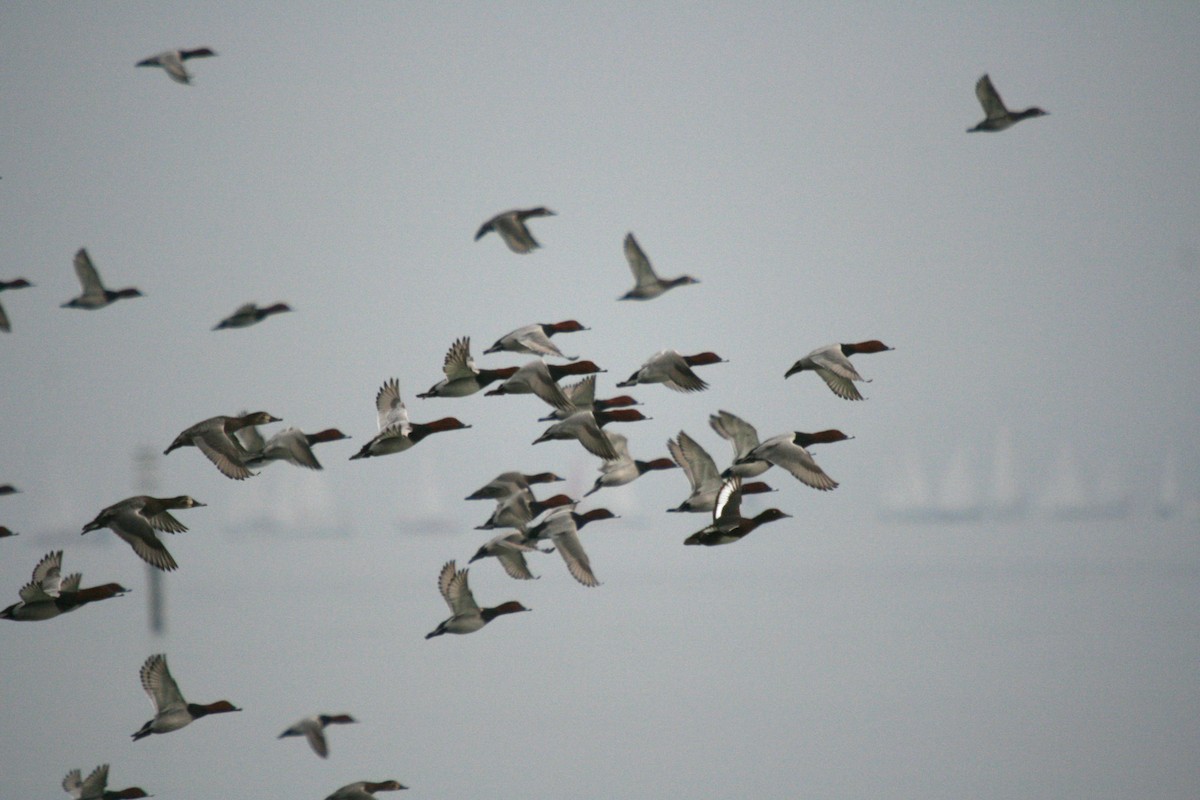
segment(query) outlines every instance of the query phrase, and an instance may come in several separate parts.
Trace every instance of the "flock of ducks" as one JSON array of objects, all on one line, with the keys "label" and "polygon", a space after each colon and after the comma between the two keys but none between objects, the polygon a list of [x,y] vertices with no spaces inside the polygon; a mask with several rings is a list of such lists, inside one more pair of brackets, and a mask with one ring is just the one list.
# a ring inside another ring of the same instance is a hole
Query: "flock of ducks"
[{"label": "flock of ducks", "polygon": [[[556,215],[549,208],[538,207],[529,209],[514,209],[496,215],[481,226],[474,237],[476,241],[494,231],[513,253],[527,254],[541,246],[532,235],[526,223],[529,219]],[[678,286],[699,283],[688,274],[665,280],[656,274],[633,234],[629,233],[624,240],[624,252],[634,276],[635,286],[619,299],[651,300]],[[1049,113],[1038,107],[1030,107],[1020,111],[1009,111],[988,76],[984,74],[976,83],[975,91],[986,117],[966,132],[993,132],[1002,131],[1025,119],[1044,116]],[[113,291],[105,288],[85,249],[80,249],[75,256],[75,269],[82,288],[81,295],[65,303],[63,307],[94,309],[104,307],[119,299],[144,296],[136,287]],[[216,55],[210,48],[198,48],[190,50],[171,50],[141,60],[136,66],[161,66],[171,79],[189,85],[192,79],[183,64],[188,59]],[[293,310],[281,302],[262,309],[251,303],[242,306],[213,329],[246,327],[261,321],[270,315]],[[539,350],[536,340],[525,350],[502,347],[499,340],[494,348],[562,357],[552,343],[549,350]],[[0,281],[0,292],[34,286],[23,277],[9,281]],[[11,332],[10,322],[0,305],[0,331]],[[508,336],[538,336],[532,329],[539,326],[528,326],[530,330],[515,331]],[[543,344],[552,333],[544,330],[539,338]]]},{"label": "flock of ducks", "polygon": [[[724,409],[709,416],[710,427],[733,447],[730,465],[720,472],[713,457],[684,430],[667,442],[669,457],[634,459],[627,435],[605,429],[610,424],[646,421],[632,395],[596,399],[597,374],[605,371],[591,361],[565,355],[552,337],[589,329],[575,320],[524,325],[500,337],[484,353],[530,354],[534,359],[520,366],[481,368],[473,362],[469,336],[454,340],[443,360],[443,377],[418,398],[460,398],[486,390],[485,395],[532,394],[551,408],[542,421],[551,423],[533,443],[572,439],[601,461],[598,478],[584,496],[627,484],[652,471],[681,468],[691,488],[687,497],[668,512],[708,514],[708,523],[684,540],[685,545],[718,546],[736,543],[762,525],[791,516],[775,507],[748,518],[741,514],[742,496],[777,491],[765,482],[752,480],[776,465],[813,490],[830,491],[839,485],[817,465],[808,448],[852,438],[838,430],[786,432],[761,441],[753,425]],[[477,529],[501,531],[479,547],[469,563],[494,557],[506,574],[517,580],[535,579],[526,558],[534,553],[558,553],[575,581],[588,588],[600,585],[578,533],[589,523],[616,517],[606,508],[578,511],[581,500],[560,493],[537,499],[533,487],[564,480],[557,474],[505,471],[464,499],[494,502],[493,512]],[[279,460],[316,471],[323,468],[313,452],[314,445],[351,438],[334,427],[310,434],[288,427],[264,438],[257,427],[282,421],[265,410],[233,416],[213,416],[182,429],[163,453],[193,446],[227,478],[242,481]],[[138,557],[159,570],[171,572],[179,566],[157,534],[188,530],[171,512],[205,506],[189,495],[161,498],[138,495],[107,506],[82,528],[83,535],[106,527],[127,543]],[[129,591],[115,582],[83,589],[81,573],[62,576],[62,549],[42,557],[17,602],[0,611],[0,620],[44,621]],[[156,711],[132,736],[133,741],[178,730],[203,717],[242,710],[226,699],[203,704],[187,702],[170,672],[165,654],[150,655],[140,669],[140,680]],[[389,378],[375,396],[377,431],[349,460],[403,453],[433,434],[471,428],[453,416],[413,423],[402,399],[398,378]],[[424,637],[474,633],[498,617],[530,610],[516,600],[480,607],[469,586],[469,570],[452,559],[443,563],[436,585],[451,614]],[[855,384],[865,381],[849,357],[892,350],[878,339],[821,346],[796,361],[782,376],[814,371],[837,397],[855,401],[864,399]],[[659,383],[676,392],[700,392],[709,386],[693,369],[725,361],[713,351],[687,355],[665,349],[650,356],[629,378],[615,385],[625,388]],[[631,232],[624,239],[624,253],[635,283],[619,300],[651,300],[674,288],[699,283],[694,277],[660,278]],[[476,241],[493,231],[514,254],[528,254],[541,247],[526,223],[556,214],[543,206],[499,213],[477,229]],[[83,291],[62,307],[97,310],[122,299],[143,296],[137,288],[106,289],[85,248],[74,256],[74,268]],[[1047,114],[1038,107],[1009,112],[986,74],[974,87],[986,118],[968,132],[1004,130],[1022,120]],[[109,765],[103,764],[85,777],[75,768],[62,781],[63,790],[78,800],[148,797],[140,787],[107,790]],[[357,722],[345,713],[311,715],[286,728],[278,738],[304,737],[318,757],[328,757],[327,726]],[[159,67],[175,82],[190,84],[184,61],[216,55],[210,48],[165,51],[136,64]],[[280,302],[267,307],[245,304],[212,329],[246,328],[292,308]],[[395,780],[354,782],[335,791],[326,800],[364,800],[377,792],[407,788]],[[0,291],[33,286],[25,278],[0,282]],[[0,307],[0,330],[10,331],[9,320]],[[0,496],[17,493],[15,486],[4,484]],[[581,379],[567,386],[559,383],[568,376]],[[0,538],[16,534],[0,526]]]}]

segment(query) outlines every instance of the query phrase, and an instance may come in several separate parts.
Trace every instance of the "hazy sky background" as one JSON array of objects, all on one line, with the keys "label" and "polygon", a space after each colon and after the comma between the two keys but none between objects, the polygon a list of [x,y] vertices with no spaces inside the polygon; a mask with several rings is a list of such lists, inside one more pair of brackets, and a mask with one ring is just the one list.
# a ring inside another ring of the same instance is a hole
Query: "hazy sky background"
[{"label": "hazy sky background", "polygon": [[[1200,8],[1193,4],[936,5],[900,12],[879,5],[561,4],[27,4],[0,6],[0,280],[26,276],[37,288],[0,294],[14,331],[0,335],[0,478],[23,492],[0,500],[0,522],[22,535],[0,543],[0,587],[10,604],[44,552],[60,548],[87,585],[117,580],[135,592],[52,621],[0,629],[0,799],[55,796],[66,771],[111,761],[110,788],[139,784],[158,797],[322,797],[351,780],[397,778],[425,797],[1183,798],[1200,795],[1198,468],[1200,464],[1200,205]],[[421,640],[448,612],[435,587],[440,564],[475,553],[490,507],[460,499],[503,470],[558,471],[575,497],[593,483],[597,461],[572,442],[534,445],[546,407],[530,397],[414,398],[439,379],[446,347],[468,334],[481,367],[525,363],[522,355],[479,356],[494,339],[523,324],[573,318],[592,328],[555,341],[602,366],[600,397],[660,348],[717,352],[730,362],[702,369],[711,389],[686,397],[655,385],[634,390],[652,421],[624,427],[635,457],[666,456],[666,439],[685,429],[723,465],[730,452],[706,422],[720,408],[751,420],[762,435],[837,427],[857,438],[816,451],[839,489],[818,494],[775,469],[767,502],[795,515],[729,548],[682,548],[704,516],[661,514],[688,494],[680,471],[656,473],[589,498],[623,516],[583,531],[601,588],[579,587],[554,555],[531,562],[541,581],[511,581],[493,560],[472,565],[471,584],[482,605],[516,598],[533,609],[468,636]],[[277,464],[246,483],[227,480],[193,449],[160,460],[157,494],[192,494],[209,507],[179,514],[192,531],[166,539],[181,568],[166,578],[170,629],[160,638],[146,630],[144,565],[109,531],[77,536],[101,508],[140,490],[133,455],[162,451],[182,428],[213,415],[263,409],[308,432],[335,425],[355,438],[319,447],[321,474]],[[914,470],[987,497],[995,443],[1007,430],[1030,513],[1016,520],[949,525],[889,524],[877,512]],[[189,701],[231,700],[246,710],[133,744],[127,737],[152,715],[136,671],[161,651]],[[374,393],[393,375],[415,421],[455,414],[471,426],[386,458],[346,461],[375,431]],[[895,352],[857,357],[867,402],[840,401],[813,375],[782,376],[794,360],[821,344],[881,337]],[[1066,452],[1097,503],[1114,484],[1133,509],[1126,519],[1062,523],[1038,511]],[[540,204],[559,213],[530,225],[544,249],[523,257],[473,232],[495,212]],[[615,302],[633,284],[620,242],[632,230],[661,274],[702,280],[646,303]],[[147,296],[92,312],[57,308],[79,292],[70,259],[82,245],[111,289],[137,285]],[[972,84],[987,71],[1010,108],[1039,105],[1051,113],[999,134],[964,134],[983,117]],[[362,722],[332,730],[329,761],[276,734],[303,715],[344,710]],[[193,87],[133,63],[169,47],[211,46],[219,57],[189,62]],[[243,331],[209,329],[249,300],[289,303],[297,310]],[[1163,521],[1150,514],[1171,464],[1181,478],[1184,515]],[[253,535],[253,519],[315,520]]]}]

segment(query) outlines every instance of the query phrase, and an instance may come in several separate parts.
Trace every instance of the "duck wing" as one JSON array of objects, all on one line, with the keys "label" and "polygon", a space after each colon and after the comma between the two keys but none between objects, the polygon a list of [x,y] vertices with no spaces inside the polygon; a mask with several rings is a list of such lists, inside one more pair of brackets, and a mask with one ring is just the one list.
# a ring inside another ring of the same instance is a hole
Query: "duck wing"
[{"label": "duck wing", "polygon": [[301,721],[298,725],[310,746],[317,755],[323,758],[327,758],[328,754],[328,747],[322,726],[317,719],[308,718]]},{"label": "duck wing", "polygon": [[140,669],[140,677],[143,688],[154,703],[157,713],[161,714],[171,711],[182,710],[186,707],[186,703],[176,683],[170,674],[165,654],[157,654],[149,657]]},{"label": "duck wing", "polygon": [[707,388],[708,384],[696,374],[687,363],[681,360],[677,363],[673,362],[669,364],[668,369],[669,377],[662,383],[670,389],[681,392],[701,391]]},{"label": "duck wing", "polygon": [[378,426],[380,433],[394,426],[401,426],[403,435],[407,435],[411,427],[406,407],[401,399],[397,378],[392,378],[383,384],[376,397],[376,405],[378,417]]},{"label": "duck wing", "polygon": [[30,604],[40,602],[45,602],[53,600],[55,595],[48,594],[39,583],[31,582],[24,585],[19,591],[19,595],[22,602],[26,604]]},{"label": "duck wing", "polygon": [[78,769],[67,775],[69,779],[73,774],[75,778],[74,792],[66,787],[66,779],[64,779],[64,789],[78,798],[98,798],[102,796],[107,784],[109,764],[97,766],[82,783],[78,781],[79,773]]},{"label": "duck wing", "polygon": [[523,580],[528,580],[537,578],[530,572],[523,553],[537,550],[535,546],[527,545],[520,541],[520,534],[508,534],[495,537],[491,543],[493,547],[494,554],[507,574],[514,579]]},{"label": "duck wing", "polygon": [[453,614],[457,616],[466,613],[479,613],[479,608],[468,585],[468,569],[456,570],[455,562],[451,560],[444,565],[439,577],[439,590]]},{"label": "duck wing", "polygon": [[155,57],[159,66],[163,68],[171,79],[182,84],[190,84],[190,74],[186,71],[179,53],[174,51],[167,51]]},{"label": "duck wing", "polygon": [[853,381],[860,381],[864,380],[847,357],[838,350],[830,349],[812,354],[810,358],[817,367],[816,371],[834,393],[843,399],[858,400],[862,399],[861,395],[853,385]]},{"label": "duck wing", "polygon": [[636,285],[635,289],[658,285],[659,280],[644,252],[640,247],[633,234],[629,232],[624,241],[624,253],[634,277]]},{"label": "duck wing", "polygon": [[576,412],[576,413],[587,414],[590,418],[584,418],[577,437],[579,441],[587,451],[605,460],[615,460],[618,454],[608,435],[597,422],[593,412],[589,411]]},{"label": "duck wing", "polygon": [[218,469],[221,473],[232,479],[243,480],[255,474],[244,465],[244,461],[251,455],[223,430],[211,429],[202,432],[193,437],[194,444]]},{"label": "duck wing", "polygon": [[838,396],[847,400],[862,400],[863,396],[854,385],[853,380],[824,367],[819,367],[816,372],[833,392]]},{"label": "duck wing", "polygon": [[163,510],[151,516],[141,515],[148,525],[154,530],[173,534],[186,532],[188,528],[174,517],[169,511]]},{"label": "duck wing", "polygon": [[667,445],[672,458],[683,470],[689,481],[693,495],[716,489],[720,484],[720,478],[714,460],[698,443],[682,430],[676,440],[669,439]]},{"label": "duck wing", "polygon": [[283,460],[296,465],[316,470],[321,470],[322,466],[316,458],[305,434],[299,428],[289,427],[274,434],[266,443],[262,451],[263,455],[270,459]]},{"label": "duck wing", "polygon": [[135,553],[146,562],[165,571],[171,571],[177,568],[177,564],[162,542],[157,537],[148,520],[137,511],[125,511],[113,517],[108,523],[109,528],[132,547]]},{"label": "duck wing", "polygon": [[770,442],[756,451],[758,455],[771,463],[783,468],[804,484],[813,488],[824,491],[831,490],[838,486],[838,482],[829,477],[816,463],[809,452],[804,448],[795,444],[789,438],[781,441]]},{"label": "duck wing", "polygon": [[616,458],[604,459],[598,470],[602,473],[606,474],[613,471],[622,469],[631,464],[633,460],[629,452],[627,438],[622,433],[602,431],[614,453]]},{"label": "duck wing", "polygon": [[540,246],[528,229],[524,222],[516,212],[511,212],[494,219],[493,228],[500,236],[512,252],[522,254],[528,253]]},{"label": "duck wing", "polygon": [[443,371],[449,381],[474,377],[478,372],[470,352],[470,337],[462,337],[454,342],[446,353],[443,366]]},{"label": "duck wing", "polygon": [[44,556],[34,568],[32,574],[32,583],[37,585],[40,590],[51,597],[59,595],[61,580],[60,575],[61,571],[62,551],[52,551]]},{"label": "duck wing", "polygon": [[1000,96],[994,87],[988,75],[984,74],[977,82],[975,86],[975,92],[988,120],[1002,119],[1008,116],[1008,112]]},{"label": "duck wing", "polygon": [[257,426],[252,425],[248,425],[239,429],[234,433],[243,449],[252,455],[257,455],[263,453],[266,444],[261,434],[258,430]]},{"label": "duck wing", "polygon": [[713,527],[722,530],[736,528],[742,520],[740,510],[742,482],[740,476],[733,476],[723,482],[717,494],[713,510]]},{"label": "duck wing", "polygon": [[848,380],[859,381],[864,380],[850,360],[837,348],[829,348],[812,354],[808,356],[817,367],[828,370],[841,377]]},{"label": "duck wing", "polygon": [[596,375],[592,374],[573,384],[560,387],[571,406],[571,410],[585,410],[593,407],[595,397]]},{"label": "duck wing", "polygon": [[564,357],[562,353],[546,334],[540,325],[533,325],[516,332],[516,341],[527,351],[535,354],[547,356]]},{"label": "duck wing", "polygon": [[101,298],[105,297],[105,291],[97,271],[85,249],[81,248],[76,254],[73,262],[75,271],[82,288],[82,296],[87,297],[96,297]]},{"label": "duck wing", "polygon": [[745,456],[753,449],[759,445],[759,438],[755,427],[735,415],[723,410],[709,417],[710,425],[716,433],[730,442],[734,449],[734,461]]},{"label": "duck wing", "polygon": [[559,525],[555,525],[550,537],[553,544],[562,557],[571,575],[581,584],[588,587],[598,586],[599,582],[592,571],[589,558],[580,541],[577,528],[570,514],[563,514],[561,518],[565,521]]},{"label": "duck wing", "polygon": [[83,783],[80,769],[74,769],[67,773],[62,782],[62,788],[70,795],[75,798],[80,798],[82,794],[82,787]]}]

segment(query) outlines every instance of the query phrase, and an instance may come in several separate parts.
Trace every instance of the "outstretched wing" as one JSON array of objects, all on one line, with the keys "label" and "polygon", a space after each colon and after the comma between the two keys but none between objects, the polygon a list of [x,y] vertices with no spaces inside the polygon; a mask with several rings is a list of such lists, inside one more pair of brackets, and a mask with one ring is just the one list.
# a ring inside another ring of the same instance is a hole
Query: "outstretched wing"
[{"label": "outstretched wing", "polygon": [[734,450],[734,461],[743,457],[759,444],[759,439],[756,428],[739,417],[721,409],[716,415],[711,415],[709,419],[711,427],[721,436],[730,442]]},{"label": "outstretched wing", "polygon": [[149,657],[140,669],[140,677],[143,688],[150,697],[157,711],[161,714],[168,710],[182,709],[187,705],[177,685],[169,672],[165,654],[157,654]]},{"label": "outstretched wing", "polygon": [[624,252],[634,277],[637,289],[647,286],[656,285],[658,280],[646,255],[640,247],[633,234],[629,232],[624,241]]},{"label": "outstretched wing", "polygon": [[853,380],[826,368],[822,367],[816,370],[817,373],[837,396],[847,400],[861,400],[864,398],[854,385]]},{"label": "outstretched wing", "polygon": [[473,611],[477,613],[479,609],[474,599],[468,584],[468,569],[456,570],[455,562],[451,560],[444,565],[439,577],[439,588],[452,613],[456,615]]},{"label": "outstretched wing", "polygon": [[988,75],[984,74],[977,82],[975,88],[977,97],[985,113],[986,118],[990,120],[1003,118],[1007,116],[1008,112],[1000,96],[994,87]]},{"label": "outstretched wing", "polygon": [[82,247],[74,256],[74,268],[83,290],[83,296],[104,296],[105,291],[98,274],[86,250]]},{"label": "outstretched wing", "polygon": [[479,373],[470,354],[470,337],[462,337],[454,342],[447,352],[444,361],[443,370],[448,380],[470,378]]},{"label": "outstretched wing", "polygon": [[42,591],[49,595],[54,596],[58,595],[60,589],[62,550],[50,552],[43,557],[35,567],[32,573],[32,583],[37,584]]},{"label": "outstretched wing", "polygon": [[670,454],[676,463],[683,469],[690,483],[693,494],[715,488],[719,483],[719,477],[714,461],[704,449],[684,431],[680,431],[677,440],[669,439],[667,443]]},{"label": "outstretched wing", "polygon": [[399,425],[403,430],[406,435],[411,428],[407,410],[401,399],[397,378],[392,378],[385,382],[377,394],[376,403],[378,418],[378,427],[381,432],[390,427]]},{"label": "outstretched wing", "polygon": [[713,524],[715,528],[724,529],[736,527],[741,521],[740,507],[742,482],[740,476],[733,476],[723,482],[717,494],[713,510]]}]

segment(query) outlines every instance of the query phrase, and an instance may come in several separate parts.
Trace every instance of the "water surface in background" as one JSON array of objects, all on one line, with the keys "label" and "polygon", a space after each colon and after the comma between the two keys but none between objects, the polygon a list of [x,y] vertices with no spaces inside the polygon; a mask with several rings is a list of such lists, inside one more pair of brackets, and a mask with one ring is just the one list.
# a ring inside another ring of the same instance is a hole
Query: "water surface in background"
[{"label": "water surface in background", "polygon": [[[823,528],[795,519],[765,527],[735,546],[706,549],[679,545],[702,517],[671,515],[596,523],[582,536],[603,586],[588,590],[574,583],[555,554],[530,559],[539,581],[513,582],[490,559],[471,565],[471,584],[482,605],[518,598],[534,611],[503,618],[472,636],[422,639],[448,613],[435,588],[437,569],[450,557],[464,564],[487,534],[478,531],[425,533],[429,523],[399,523],[394,530],[258,534],[194,530],[167,538],[182,569],[166,578],[168,632],[159,638],[147,633],[143,568],[115,537],[24,536],[4,542],[0,571],[11,599],[45,549],[67,547],[67,571],[84,570],[85,584],[116,579],[136,591],[51,622],[4,625],[1,761],[0,797],[53,796],[65,771],[112,762],[111,787],[139,785],[158,796],[323,796],[351,780],[397,778],[425,796],[562,797],[686,797],[1169,798],[1197,796],[1200,702],[1200,522],[1157,518],[899,525],[868,519]],[[128,737],[152,712],[136,678],[139,665],[152,652],[168,652],[173,673],[189,701],[231,700],[245,711],[199,721],[185,730],[131,744]],[[331,730],[329,760],[321,761],[300,741],[275,737],[303,714],[351,712],[361,723]]]}]

